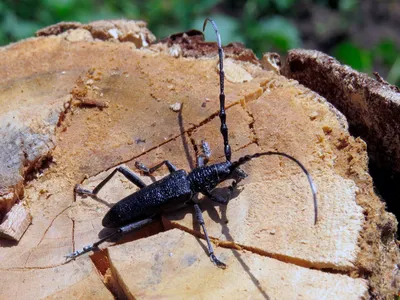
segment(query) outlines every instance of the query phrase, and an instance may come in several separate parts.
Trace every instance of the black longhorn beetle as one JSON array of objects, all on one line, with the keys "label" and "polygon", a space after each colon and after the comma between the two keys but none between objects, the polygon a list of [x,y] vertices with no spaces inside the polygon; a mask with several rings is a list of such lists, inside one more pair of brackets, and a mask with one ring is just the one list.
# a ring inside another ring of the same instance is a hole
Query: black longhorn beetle
[{"label": "black longhorn beetle", "polygon": [[223,51],[221,44],[221,39],[215,22],[208,18],[204,20],[203,32],[208,21],[212,24],[217,37],[219,59],[220,95],[220,108],[219,115],[221,122],[220,131],[223,137],[226,161],[207,166],[210,151],[207,143],[203,142],[203,154],[197,156],[197,167],[188,173],[184,170],[179,170],[170,162],[166,160],[149,169],[140,163],[136,162],[136,167],[143,171],[147,176],[165,164],[169,170],[170,174],[160,180],[147,185],[132,171],[126,167],[118,167],[91,191],[76,185],[75,192],[88,195],[95,196],[106,183],[113,177],[116,172],[121,172],[127,179],[141,189],[118,202],[107,212],[102,221],[102,225],[107,228],[117,228],[117,230],[94,243],[67,255],[67,259],[71,259],[89,251],[97,249],[100,244],[118,234],[123,234],[142,227],[152,222],[156,216],[167,210],[176,210],[186,204],[194,206],[196,219],[202,228],[208,247],[208,251],[211,261],[220,268],[226,268],[225,264],[216,257],[205,227],[204,221],[199,204],[193,201],[194,196],[199,193],[203,194],[215,202],[226,205],[230,199],[210,193],[217,185],[226,180],[233,178],[233,182],[229,188],[230,192],[238,182],[248,175],[238,167],[254,158],[269,155],[276,155],[283,156],[295,162],[303,171],[306,175],[312,190],[314,205],[314,223],[317,223],[317,208],[316,189],[310,175],[304,166],[295,158],[285,153],[268,151],[244,156],[233,162],[231,160],[231,150],[228,139],[228,129],[226,122],[224,86]]}]

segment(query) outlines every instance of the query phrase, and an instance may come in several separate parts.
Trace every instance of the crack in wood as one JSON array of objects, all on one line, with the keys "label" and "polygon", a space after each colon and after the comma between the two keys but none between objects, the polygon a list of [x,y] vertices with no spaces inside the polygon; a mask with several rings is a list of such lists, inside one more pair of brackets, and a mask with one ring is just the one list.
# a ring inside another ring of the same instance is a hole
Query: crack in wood
[{"label": "crack in wood", "polygon": [[38,267],[40,266],[32,267],[20,267],[4,268],[0,268],[0,271],[23,271],[49,269],[59,267],[65,265],[71,261],[67,261],[59,264],[55,264],[46,266]]},{"label": "crack in wood", "polygon": [[[319,266],[308,261],[301,259],[293,257],[280,254],[274,254],[267,251],[260,251],[253,247],[234,243],[235,242],[228,242],[222,241],[217,238],[210,236],[210,240],[218,247],[228,249],[239,250],[245,250],[254,254],[273,259],[286,263],[292,264],[301,267],[308,269],[313,269],[318,270],[325,273],[346,275],[350,276],[353,270],[353,269],[344,270],[334,269],[330,266]],[[173,228],[179,229],[188,233],[195,237],[200,238],[205,241],[204,235],[199,231],[192,230],[186,227],[182,226],[178,224],[172,224]]]},{"label": "crack in wood", "polygon": [[[215,238],[212,238],[213,243],[224,248],[240,250],[245,250],[255,254],[275,259],[284,262],[311,269],[317,269],[323,272],[332,273],[337,273],[345,275],[349,275],[350,271],[334,270],[330,268],[318,268],[310,262],[287,256],[274,254],[265,251],[261,253],[250,247],[233,243],[225,243]],[[111,167],[96,174],[93,177],[103,172],[113,168],[121,164],[126,163],[141,157],[152,151],[169,143],[187,134],[194,151],[197,155],[198,150],[194,140],[191,137],[193,132],[197,129],[207,124],[219,116],[219,111],[216,111],[208,117],[196,124],[191,124],[190,128],[182,130],[178,135],[174,136],[163,142],[142,152],[142,153],[120,162]],[[248,111],[245,106],[246,96],[243,96],[243,98],[233,103],[229,104],[226,108],[227,110],[239,104],[243,110],[247,113],[251,120],[248,126],[253,136],[253,141],[241,146],[233,152],[236,152],[244,149],[253,144],[258,145],[258,139],[254,127],[255,119],[251,112]],[[47,269],[55,268],[71,262],[70,260],[63,263],[40,267],[30,267],[0,268],[0,270],[7,271],[23,271]],[[66,117],[67,114],[73,112],[71,107],[73,98],[72,96],[70,101],[65,104],[65,110],[60,113],[59,122],[56,126],[61,126]],[[68,206],[55,216],[45,231],[41,239],[36,247],[40,245],[49,229],[50,229],[56,219],[71,206]],[[259,87],[264,91],[254,99],[247,101],[258,101],[268,89],[267,84],[275,81],[274,80],[260,83]],[[72,240],[73,252],[75,249],[75,223],[72,219]],[[203,238],[199,232],[195,232],[178,226],[176,227],[187,232],[194,236]],[[115,297],[115,293],[106,281],[102,277],[102,281],[106,287]],[[92,256],[90,256],[94,266],[101,275],[101,271],[99,268],[93,261]],[[122,292],[126,296],[122,289],[117,288],[118,292]],[[26,264],[31,254],[30,253],[25,263]],[[76,197],[74,193],[74,202],[76,202]],[[252,94],[250,91],[248,95]]]},{"label": "crack in wood", "polygon": [[[69,206],[65,208],[59,213],[54,217],[46,229],[37,245],[32,249],[30,249],[27,259],[25,261],[23,269],[24,268],[29,268],[25,266],[28,262],[33,252],[42,242],[49,229],[50,229],[55,220],[68,209],[72,206]],[[1,267],[0,269],[1,271]]]},{"label": "crack in wood", "polygon": [[46,228],[45,232],[44,232],[42,237],[38,244],[35,246],[37,247],[41,244],[44,238],[48,231],[51,227],[56,219],[68,209],[72,206],[69,206],[65,208],[54,217],[47,228]]}]

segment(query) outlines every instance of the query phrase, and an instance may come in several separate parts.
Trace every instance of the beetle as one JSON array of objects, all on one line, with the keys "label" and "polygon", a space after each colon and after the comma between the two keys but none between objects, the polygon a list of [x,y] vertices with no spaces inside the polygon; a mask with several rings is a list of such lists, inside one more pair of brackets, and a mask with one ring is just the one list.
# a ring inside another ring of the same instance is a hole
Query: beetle
[{"label": "beetle", "polygon": [[306,175],[312,191],[314,206],[314,223],[317,223],[317,192],[311,176],[305,167],[295,158],[282,152],[267,151],[244,156],[235,161],[231,162],[231,150],[228,137],[228,128],[226,122],[224,85],[223,52],[221,41],[217,26],[213,20],[206,18],[203,25],[203,32],[208,22],[212,24],[217,38],[219,61],[220,92],[219,96],[220,104],[219,116],[221,123],[220,131],[223,138],[224,146],[225,162],[207,165],[211,151],[207,143],[202,141],[203,152],[197,158],[197,167],[188,173],[184,170],[178,170],[170,161],[165,160],[150,169],[138,162],[134,165],[145,174],[150,175],[164,164],[168,169],[170,174],[159,180],[147,185],[129,168],[122,166],[116,168],[92,190],[88,190],[76,184],[75,193],[95,196],[110,179],[118,172],[122,173],[128,180],[137,186],[139,190],[116,203],[106,214],[102,221],[102,225],[107,228],[116,228],[116,231],[89,245],[66,256],[67,258],[72,259],[87,252],[97,249],[99,245],[117,234],[123,234],[142,227],[152,222],[157,216],[166,211],[176,210],[184,205],[193,205],[196,219],[203,231],[208,247],[208,253],[211,260],[215,265],[221,268],[226,268],[225,264],[216,257],[206,229],[199,203],[193,200],[196,194],[200,193],[220,204],[227,205],[230,197],[225,198],[219,195],[212,194],[212,190],[219,184],[229,179],[234,180],[229,188],[229,192],[242,180],[247,177],[246,173],[240,169],[240,166],[251,160],[262,156],[275,155],[286,157],[296,163]]}]

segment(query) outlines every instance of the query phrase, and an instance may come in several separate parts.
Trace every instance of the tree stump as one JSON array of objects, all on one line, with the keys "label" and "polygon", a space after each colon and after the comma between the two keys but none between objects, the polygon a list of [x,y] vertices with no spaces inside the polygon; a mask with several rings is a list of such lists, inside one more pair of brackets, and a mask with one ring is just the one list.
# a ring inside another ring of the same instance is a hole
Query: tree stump
[{"label": "tree stump", "polygon": [[[397,222],[374,193],[372,180],[368,173],[366,145],[361,139],[350,137],[346,118],[322,97],[295,81],[280,75],[275,56],[260,63],[251,51],[237,44],[225,46],[226,97],[227,120],[234,161],[245,154],[271,150],[285,152],[299,159],[311,173],[318,187],[319,217],[315,226],[312,196],[306,179],[299,167],[281,157],[265,157],[254,160],[242,167],[250,176],[240,183],[228,206],[215,205],[205,198],[201,203],[207,228],[215,246],[216,255],[229,266],[226,270],[217,269],[209,260],[203,236],[193,217],[192,206],[164,215],[157,221],[115,243],[109,241],[100,251],[66,262],[65,255],[95,241],[104,231],[100,221],[109,207],[137,189],[122,176],[116,176],[99,194],[97,199],[74,195],[74,185],[79,183],[91,188],[122,163],[133,169],[136,160],[150,166],[167,159],[188,172],[193,168],[202,140],[208,141],[213,152],[210,163],[223,161],[223,142],[219,132],[218,103],[219,88],[217,48],[215,43],[206,43],[198,31],[174,35],[157,43],[142,21],[100,21],[89,24],[62,23],[41,30],[36,37],[1,48],[0,73],[1,192],[0,205],[3,218],[9,220],[14,202],[25,209],[24,221],[16,217],[14,226],[25,234],[8,235],[12,240],[0,240],[1,298],[41,299],[46,298],[112,299],[116,298],[217,298],[294,299],[391,297],[399,291],[399,252],[395,239]],[[160,169],[155,180],[167,174],[167,170]],[[226,195],[226,187],[221,186],[217,192]]]}]

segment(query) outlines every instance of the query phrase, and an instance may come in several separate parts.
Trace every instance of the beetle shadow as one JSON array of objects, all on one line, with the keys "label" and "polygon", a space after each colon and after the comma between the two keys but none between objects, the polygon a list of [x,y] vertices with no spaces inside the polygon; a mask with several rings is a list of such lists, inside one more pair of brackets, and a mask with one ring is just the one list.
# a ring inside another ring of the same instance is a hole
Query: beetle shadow
[{"label": "beetle shadow", "polygon": [[[222,233],[228,241],[235,242],[229,231],[227,213],[227,205],[223,205],[212,201],[206,197],[203,197],[207,205],[200,205],[203,214],[206,210],[211,219],[222,226]],[[178,118],[178,122],[180,130],[180,134],[186,158],[191,170],[192,170],[196,167],[189,150],[189,144],[186,138],[182,115],[183,107],[183,102],[180,111],[179,109]],[[250,269],[241,256],[240,252],[234,249],[230,249],[235,257],[237,259],[252,281],[262,295],[264,299],[271,299],[261,285],[260,281],[252,273]],[[194,208],[190,206],[187,208],[182,209],[173,215],[176,220],[183,219],[186,213],[191,213],[193,217],[193,222],[192,227],[196,232],[201,232],[201,228],[194,215]],[[214,188],[213,193],[219,194],[223,196],[228,194],[228,188],[225,187]],[[206,255],[208,255],[208,248],[202,239],[196,237],[197,241],[202,248]],[[233,189],[231,193],[230,202],[240,194],[239,186]],[[221,215],[216,211],[218,206]]]},{"label": "beetle shadow", "polygon": [[[228,224],[229,222],[227,215],[227,205],[223,205],[212,201],[206,197],[204,197],[200,204],[203,215],[206,211],[212,221],[221,225],[221,233],[226,237],[226,241],[234,243],[234,239],[230,233]],[[253,283],[261,294],[264,299],[270,299],[270,298],[262,286],[260,282],[243,259],[239,251],[235,249],[230,249],[236,259],[248,275]],[[171,218],[174,220],[180,220],[184,219],[185,215],[189,213],[193,215],[192,222],[193,230],[197,232],[202,232],[201,228],[194,215],[194,210],[192,206],[173,213]],[[221,187],[213,190],[213,194],[227,195],[228,191],[228,187]],[[204,239],[196,238],[197,241],[204,251],[208,257],[208,249]],[[230,202],[231,201],[235,200],[240,193],[240,187],[232,190]]]},{"label": "beetle shadow", "polygon": [[98,202],[110,208],[114,206],[115,203],[110,203],[100,198],[96,195],[90,195],[82,194],[79,196],[83,198],[90,197],[92,199],[93,199]]},{"label": "beetle shadow", "polygon": [[3,248],[3,247],[6,248],[13,247],[18,245],[19,241],[9,240],[4,239],[0,239],[0,247]]},{"label": "beetle shadow", "polygon": [[182,139],[182,144],[184,148],[184,150],[185,156],[187,160],[191,170],[192,170],[196,167],[194,162],[190,154],[189,145],[189,144],[186,137],[185,130],[183,123],[183,118],[182,114],[183,108],[184,103],[181,104],[181,109],[179,110],[178,117],[178,121],[181,139]]},{"label": "beetle shadow", "polygon": [[[186,158],[191,170],[196,167],[191,155],[189,147],[189,143],[186,136],[184,126],[182,113],[184,104],[182,103],[180,109],[178,113],[178,123],[183,146],[185,155]],[[100,198],[96,195],[88,195],[82,194],[81,197],[89,197],[106,206],[112,208],[115,203],[110,203]],[[98,239],[102,239],[116,231],[116,229],[103,227],[98,234]],[[110,238],[108,241],[112,243],[116,243],[124,239],[125,239],[124,234],[116,234],[115,236]],[[153,183],[157,181],[156,177],[150,174],[151,175],[147,175]],[[129,233],[126,235],[136,235],[133,233]],[[142,230],[140,229],[133,231],[136,232]]]},{"label": "beetle shadow", "polygon": [[[184,103],[181,103],[181,107],[178,113],[178,123],[179,127],[180,135],[182,142],[186,159],[190,168],[190,170],[192,170],[196,167],[194,162],[191,156],[189,148],[189,144],[186,137],[185,130],[183,123],[183,118],[182,114],[183,108]],[[147,175],[146,173],[146,177],[147,176],[151,179],[152,183],[156,182],[157,180],[155,176],[151,174]]]},{"label": "beetle shadow", "polygon": [[[119,233],[112,237],[106,240],[109,243],[118,244],[122,244],[136,240],[154,235],[159,233],[165,231],[160,218],[154,218],[152,222],[147,224],[142,227],[133,230],[128,232]],[[119,228],[107,228],[103,227],[98,234],[98,239],[102,239],[111,234],[116,232]]]},{"label": "beetle shadow", "polygon": [[[225,236],[227,241],[230,241],[234,243],[234,239],[230,233],[230,230],[228,225],[229,221],[227,215],[227,205],[223,205],[213,202],[215,204],[208,208],[212,209],[209,214],[210,218],[215,222],[220,223],[222,228],[221,233]],[[252,272],[249,267],[244,260],[243,260],[239,251],[231,248],[233,254],[242,267],[247,273],[251,280],[263,297],[265,299],[270,299],[270,298],[255,275]],[[240,193],[239,189],[235,188],[232,192],[230,201],[236,198]],[[217,205],[219,208],[221,216],[220,217],[216,209]],[[222,188],[221,190],[226,190],[226,188]]]}]

